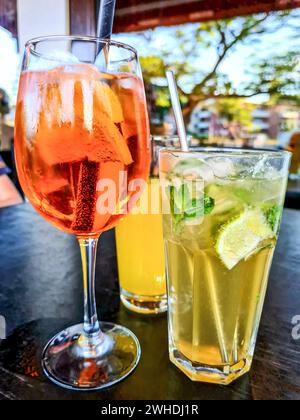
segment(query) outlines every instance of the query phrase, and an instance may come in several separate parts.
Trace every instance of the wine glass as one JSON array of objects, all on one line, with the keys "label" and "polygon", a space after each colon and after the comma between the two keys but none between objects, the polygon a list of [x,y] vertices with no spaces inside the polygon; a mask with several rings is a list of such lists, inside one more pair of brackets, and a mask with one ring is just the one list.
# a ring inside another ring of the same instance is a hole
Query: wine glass
[{"label": "wine glass", "polygon": [[122,326],[98,321],[95,300],[95,267],[97,244],[101,233],[115,226],[137,199],[142,183],[147,180],[150,161],[150,139],[144,88],[137,53],[130,46],[105,39],[75,36],[50,36],[31,40],[26,44],[20,81],[16,111],[15,136],[15,149],[17,169],[21,185],[30,203],[46,220],[58,228],[77,237],[80,246],[83,271],[84,297],[84,323],[70,327],[56,335],[47,345],[43,353],[43,369],[50,380],[66,388],[84,390],[100,389],[116,383],[130,374],[137,365],[140,355],[139,342],[133,333]]}]

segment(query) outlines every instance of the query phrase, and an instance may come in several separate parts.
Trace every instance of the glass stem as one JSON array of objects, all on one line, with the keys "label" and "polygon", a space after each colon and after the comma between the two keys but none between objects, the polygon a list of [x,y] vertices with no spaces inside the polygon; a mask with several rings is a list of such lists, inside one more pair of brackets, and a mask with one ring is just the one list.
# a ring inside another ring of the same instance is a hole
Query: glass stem
[{"label": "glass stem", "polygon": [[99,238],[78,238],[79,243],[80,247],[83,271],[84,299],[84,331],[87,336],[91,336],[100,335],[101,333],[97,315],[95,295],[95,277],[96,257],[98,241]]}]

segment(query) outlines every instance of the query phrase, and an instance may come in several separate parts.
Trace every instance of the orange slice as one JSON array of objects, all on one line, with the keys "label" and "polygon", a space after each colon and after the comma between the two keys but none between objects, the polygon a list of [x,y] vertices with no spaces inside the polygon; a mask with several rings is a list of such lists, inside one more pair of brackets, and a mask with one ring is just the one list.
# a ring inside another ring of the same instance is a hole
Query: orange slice
[{"label": "orange slice", "polygon": [[85,158],[85,156],[80,135],[80,131],[69,126],[59,127],[60,128],[50,129],[40,127],[36,139],[36,146],[43,161],[48,165],[52,165],[71,162],[79,161]]},{"label": "orange slice", "polygon": [[97,81],[94,85],[94,106],[98,108],[102,111],[106,113],[109,118],[115,123],[119,123],[123,121],[124,117],[121,105],[116,93],[112,90],[110,86],[103,82]]},{"label": "orange slice", "polygon": [[35,185],[37,190],[41,192],[41,194],[47,195],[60,190],[69,185],[67,179],[52,176],[54,178],[48,177],[49,178],[41,177]]},{"label": "orange slice", "polygon": [[111,160],[115,160],[120,161],[127,165],[131,164],[133,161],[129,148],[125,139],[121,134],[119,130],[107,115],[103,112],[98,112],[95,119],[95,113],[94,116],[94,134],[89,141],[89,149],[88,158],[97,162]]},{"label": "orange slice", "polygon": [[121,130],[123,135],[126,140],[134,136],[137,136],[138,132],[138,130],[136,125],[134,122],[130,122],[125,121],[121,122]]}]

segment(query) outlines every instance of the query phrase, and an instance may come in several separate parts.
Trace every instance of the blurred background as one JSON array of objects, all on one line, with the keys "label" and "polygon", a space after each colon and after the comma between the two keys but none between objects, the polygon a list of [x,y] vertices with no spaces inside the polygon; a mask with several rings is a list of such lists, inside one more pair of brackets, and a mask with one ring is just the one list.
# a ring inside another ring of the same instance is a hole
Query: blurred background
[{"label": "blurred background", "polygon": [[[114,38],[137,48],[140,55],[147,96],[152,134],[161,135],[175,134],[175,126],[168,93],[165,71],[169,66],[176,71],[184,117],[188,133],[192,136],[192,146],[211,145],[238,147],[287,149],[293,152],[292,174],[289,189],[291,206],[297,207],[299,203],[300,184],[298,180],[300,159],[300,59],[300,0],[146,0],[118,0],[114,25]],[[100,2],[96,0],[0,0],[0,155],[12,170],[11,177],[16,184],[12,152],[14,115],[20,61],[25,41],[36,36],[58,34],[75,34],[96,35],[96,18]]]}]

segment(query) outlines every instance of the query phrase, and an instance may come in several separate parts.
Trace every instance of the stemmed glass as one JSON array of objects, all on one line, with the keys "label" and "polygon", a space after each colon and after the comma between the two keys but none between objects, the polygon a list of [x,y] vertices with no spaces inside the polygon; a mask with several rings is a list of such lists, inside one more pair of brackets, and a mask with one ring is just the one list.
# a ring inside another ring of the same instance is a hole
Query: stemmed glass
[{"label": "stemmed glass", "polygon": [[80,245],[83,270],[84,298],[84,323],[70,327],[56,335],[45,347],[42,363],[45,373],[52,381],[67,388],[84,390],[99,389],[116,383],[127,376],[137,365],[140,355],[140,346],[134,334],[126,328],[110,323],[98,322],[95,299],[95,266],[98,238],[102,232],[115,226],[118,220],[126,215],[127,210],[136,201],[142,183],[147,179],[150,159],[149,146],[149,130],[144,90],[137,53],[129,46],[113,41],[96,38],[72,36],[54,36],[31,40],[26,44],[17,102],[15,132],[15,150],[18,173],[21,185],[29,201],[46,220],[58,228],[77,237]]}]

